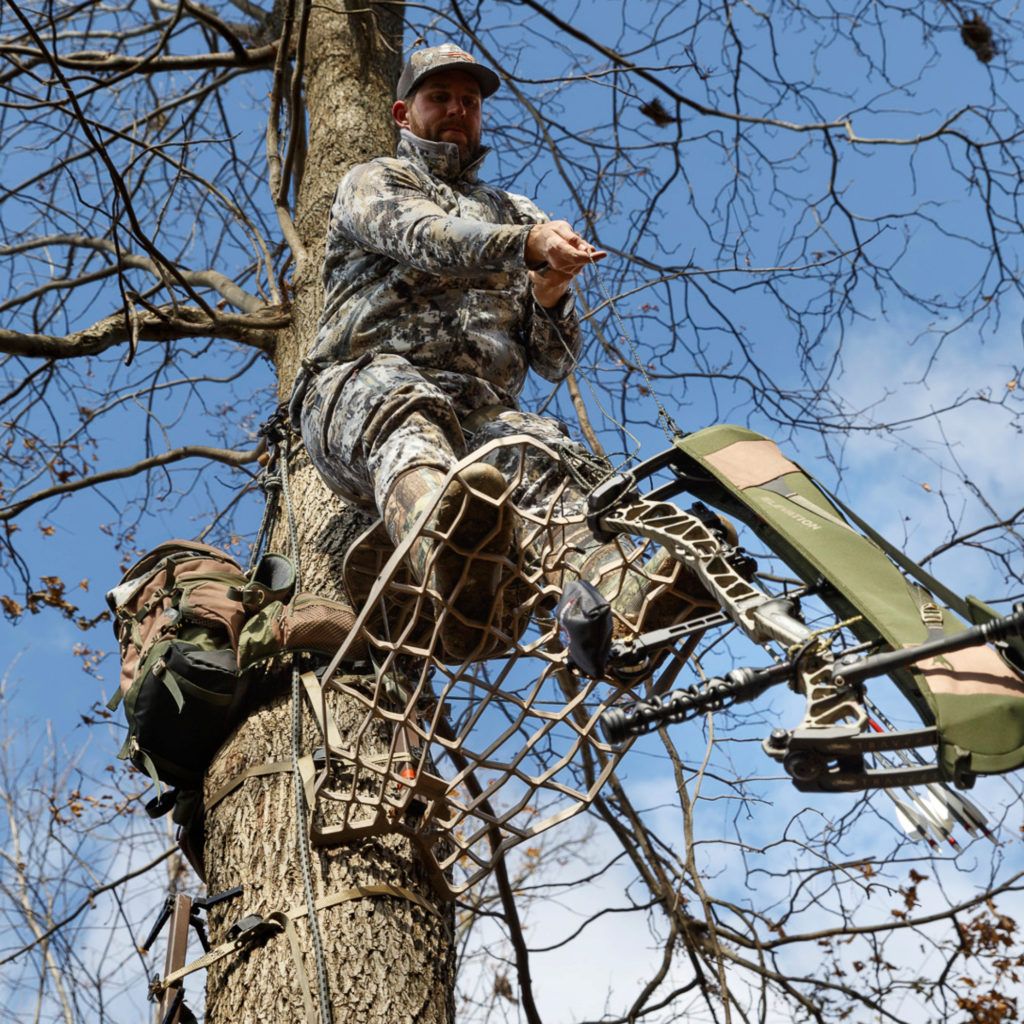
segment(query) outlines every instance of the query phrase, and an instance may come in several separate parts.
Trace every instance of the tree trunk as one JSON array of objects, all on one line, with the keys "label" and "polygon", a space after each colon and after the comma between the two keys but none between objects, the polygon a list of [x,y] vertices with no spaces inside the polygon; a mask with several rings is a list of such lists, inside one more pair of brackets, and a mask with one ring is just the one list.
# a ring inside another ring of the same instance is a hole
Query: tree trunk
[{"label": "tree trunk", "polygon": [[[444,1024],[453,1020],[454,953],[451,906],[437,899],[408,841],[392,836],[312,851],[313,884],[317,899],[359,885],[389,884],[411,890],[437,910],[435,915],[406,899],[388,895],[356,898],[318,913],[335,1024]],[[286,400],[301,357],[314,335],[322,299],[319,275],[328,213],[337,182],[348,165],[394,150],[390,108],[401,59],[401,18],[394,7],[345,0],[354,13],[339,12],[339,5],[313,5],[308,33],[304,87],[310,140],[296,203],[296,225],[307,256],[296,258],[293,277],[294,327],[275,352],[281,397]],[[244,885],[244,895],[211,911],[211,932],[215,938],[243,914],[266,914],[305,905],[297,842],[306,842],[306,822],[296,825],[292,775],[285,771],[248,779],[207,815],[205,856],[209,893]],[[230,956],[211,966],[207,987],[207,1024],[306,1021],[297,968],[286,935],[279,934],[245,954]],[[301,454],[291,473],[304,589],[340,598],[341,557],[364,518],[332,497]],[[250,766],[291,759],[291,700],[286,680],[267,683],[232,739],[222,748],[207,774],[206,796]],[[316,1004],[316,971],[306,918],[296,921],[305,972]],[[303,709],[303,753],[323,743],[307,708]],[[274,550],[287,551],[287,533],[282,527],[274,541]],[[343,731],[347,710],[336,701],[332,709]]]}]

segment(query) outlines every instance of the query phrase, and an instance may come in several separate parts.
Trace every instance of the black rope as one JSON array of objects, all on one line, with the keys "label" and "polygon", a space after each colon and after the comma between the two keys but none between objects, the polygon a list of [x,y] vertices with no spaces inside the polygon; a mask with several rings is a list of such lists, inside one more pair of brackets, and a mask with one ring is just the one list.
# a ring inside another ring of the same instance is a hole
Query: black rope
[{"label": "black rope", "polygon": [[261,521],[251,553],[248,569],[250,574],[254,571],[271,538],[275,526],[280,505],[281,479],[278,470],[279,457],[281,444],[287,430],[284,406],[280,406],[260,428],[259,433],[266,443],[267,453],[267,460],[257,481],[264,494],[264,507]]},{"label": "black rope", "polygon": [[261,521],[251,553],[248,569],[249,574],[255,571],[257,565],[268,543],[276,523],[279,500],[280,478],[273,475],[273,468],[276,455],[272,455],[270,463],[264,469],[259,482],[264,494],[264,508]]},{"label": "black rope", "polygon": [[[302,753],[302,704],[300,670],[295,664],[292,675],[292,770],[296,820],[296,845],[300,861],[310,938],[314,956],[321,1024],[333,1024],[330,990],[313,888],[310,845],[305,825],[307,813],[304,790],[298,763]],[[299,545],[288,472],[288,463],[291,452],[290,435],[284,427],[279,458],[281,492],[286,514],[290,548],[295,570],[295,591],[299,593],[301,576]]]}]

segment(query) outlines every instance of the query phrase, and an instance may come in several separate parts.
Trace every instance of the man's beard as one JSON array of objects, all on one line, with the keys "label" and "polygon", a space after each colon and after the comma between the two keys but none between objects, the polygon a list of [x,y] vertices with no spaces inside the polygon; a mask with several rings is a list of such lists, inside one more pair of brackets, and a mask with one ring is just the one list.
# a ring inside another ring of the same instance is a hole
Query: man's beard
[{"label": "man's beard", "polygon": [[[473,139],[471,135],[464,127],[457,125],[439,125],[429,132],[412,118],[410,118],[410,126],[414,134],[428,141],[437,142],[450,142],[457,146],[462,164],[466,165],[475,157],[480,147],[479,138]],[[443,139],[441,134],[448,129],[453,129],[463,133],[466,142]]]}]

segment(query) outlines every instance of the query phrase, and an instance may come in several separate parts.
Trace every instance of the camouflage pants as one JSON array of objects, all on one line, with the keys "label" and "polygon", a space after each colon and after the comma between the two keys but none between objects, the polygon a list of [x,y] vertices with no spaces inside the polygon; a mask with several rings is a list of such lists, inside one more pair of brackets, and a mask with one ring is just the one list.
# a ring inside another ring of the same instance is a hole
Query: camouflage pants
[{"label": "camouflage pants", "polygon": [[301,430],[311,460],[330,488],[349,501],[381,511],[395,481],[406,471],[424,466],[446,472],[466,455],[493,440],[521,433],[537,439],[559,454],[557,463],[535,449],[528,450],[522,475],[518,473],[519,452],[513,448],[497,449],[491,459],[511,480],[521,478],[512,499],[523,509],[540,511],[571,475],[576,482],[564,488],[559,514],[574,515],[584,510],[587,490],[610,471],[606,465],[568,436],[563,425],[554,419],[509,408],[487,382],[471,375],[416,367],[402,356],[385,354],[333,366],[320,372],[310,386],[302,407]]}]

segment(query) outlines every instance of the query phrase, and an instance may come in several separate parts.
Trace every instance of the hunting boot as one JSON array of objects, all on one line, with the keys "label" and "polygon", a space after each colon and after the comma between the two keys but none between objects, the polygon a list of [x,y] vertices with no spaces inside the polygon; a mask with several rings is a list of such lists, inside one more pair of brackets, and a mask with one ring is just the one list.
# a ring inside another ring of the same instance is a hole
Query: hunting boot
[{"label": "hunting boot", "polygon": [[493,629],[502,617],[502,593],[507,583],[506,564],[514,548],[515,514],[507,499],[508,485],[499,470],[481,462],[463,468],[445,487],[445,473],[426,466],[405,472],[395,483],[384,507],[385,526],[395,545],[401,543],[415,527],[426,508],[434,508],[412,546],[408,557],[414,577],[432,592],[440,628],[440,639],[446,659],[455,662],[486,659],[504,645]]},{"label": "hunting boot", "polygon": [[[561,585],[564,580],[576,577],[593,584],[610,603],[613,617],[613,637],[622,639],[683,623],[718,608],[718,604],[692,569],[674,558],[663,548],[658,548],[653,555],[645,560],[645,546],[635,547],[626,541],[603,543],[594,538],[581,522],[561,537],[562,556],[559,567],[549,576]],[[737,542],[737,535],[731,523],[719,516],[724,543],[734,547]],[[685,661],[702,634],[697,633],[689,637],[679,656]],[[644,674],[648,675],[669,653],[668,647],[645,666]]]},{"label": "hunting boot", "polygon": [[708,593],[699,577],[689,567],[673,558],[666,549],[660,547],[648,561],[642,561],[642,548],[629,549],[615,544],[602,544],[591,548],[579,565],[579,577],[595,585],[611,603],[613,614],[613,635],[619,637],[630,636],[678,624],[718,605],[715,599]]}]

